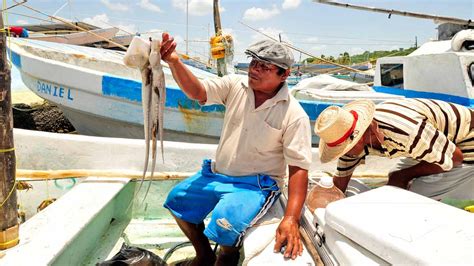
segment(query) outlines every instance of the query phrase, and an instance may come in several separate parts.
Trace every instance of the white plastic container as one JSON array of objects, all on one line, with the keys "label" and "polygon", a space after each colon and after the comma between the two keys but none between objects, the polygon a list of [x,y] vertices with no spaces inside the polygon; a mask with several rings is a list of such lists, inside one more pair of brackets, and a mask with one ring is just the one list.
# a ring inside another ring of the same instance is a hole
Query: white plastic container
[{"label": "white plastic container", "polygon": [[325,218],[325,209],[316,209],[314,213],[314,224],[323,228],[322,230],[324,237],[324,242],[323,244],[325,249],[330,255],[326,256],[329,261],[325,261],[323,256],[321,256],[325,265],[361,265],[365,266],[380,265],[389,265],[389,263],[383,260],[378,256],[365,249],[364,247],[355,243],[329,226],[326,225]]},{"label": "white plastic container", "polygon": [[391,264],[420,265],[474,265],[474,215],[465,211],[458,209],[405,190],[389,186],[385,186],[329,204],[324,214],[326,241],[337,260],[341,262],[337,255],[345,253],[349,250],[355,251],[351,257],[343,258],[343,262],[349,264],[356,264],[364,259],[356,256],[362,256],[377,264],[384,262]]},{"label": "white plastic container", "polygon": [[306,202],[307,206],[312,213],[317,208],[325,208],[330,203],[344,198],[345,197],[344,193],[337,188],[333,182],[333,178],[329,176],[323,176],[316,184],[311,190],[308,194]]}]

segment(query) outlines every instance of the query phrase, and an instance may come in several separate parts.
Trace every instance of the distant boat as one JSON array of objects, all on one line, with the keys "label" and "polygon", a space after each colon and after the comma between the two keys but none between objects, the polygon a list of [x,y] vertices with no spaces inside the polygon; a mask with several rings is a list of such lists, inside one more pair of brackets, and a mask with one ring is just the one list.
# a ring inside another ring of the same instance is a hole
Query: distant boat
[{"label": "distant boat", "polygon": [[119,29],[115,28],[108,28],[106,29],[99,29],[91,30],[88,32],[81,32],[65,34],[46,35],[37,36],[39,35],[30,34],[29,39],[39,40],[44,41],[59,43],[67,44],[80,45],[84,45],[102,41],[105,39],[111,39],[118,33]]},{"label": "distant boat", "polygon": [[108,49],[115,48],[119,47],[119,45],[127,47],[129,46],[132,40],[136,35],[134,34],[129,34],[125,35],[117,35],[111,38],[110,41],[105,41],[101,40],[101,41],[94,43],[92,43],[88,46],[91,46]]}]

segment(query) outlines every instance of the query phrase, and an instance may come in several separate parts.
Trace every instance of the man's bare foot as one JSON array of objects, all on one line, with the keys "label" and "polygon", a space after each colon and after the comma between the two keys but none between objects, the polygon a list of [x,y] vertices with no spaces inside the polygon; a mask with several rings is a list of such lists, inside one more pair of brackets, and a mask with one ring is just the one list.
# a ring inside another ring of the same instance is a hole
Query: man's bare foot
[{"label": "man's bare foot", "polygon": [[215,263],[216,266],[237,266],[240,258],[240,254],[239,252],[233,253],[228,253],[228,254],[221,252],[219,252],[219,254]]}]

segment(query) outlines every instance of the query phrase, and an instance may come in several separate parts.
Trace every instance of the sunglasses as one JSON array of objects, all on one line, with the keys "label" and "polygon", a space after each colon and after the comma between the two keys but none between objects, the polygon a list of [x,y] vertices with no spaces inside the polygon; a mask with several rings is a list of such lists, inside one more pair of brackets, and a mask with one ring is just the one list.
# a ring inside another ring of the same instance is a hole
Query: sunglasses
[{"label": "sunglasses", "polygon": [[266,72],[270,72],[277,69],[277,67],[270,63],[268,63],[258,60],[253,59],[250,63],[249,67],[256,69],[260,71]]}]

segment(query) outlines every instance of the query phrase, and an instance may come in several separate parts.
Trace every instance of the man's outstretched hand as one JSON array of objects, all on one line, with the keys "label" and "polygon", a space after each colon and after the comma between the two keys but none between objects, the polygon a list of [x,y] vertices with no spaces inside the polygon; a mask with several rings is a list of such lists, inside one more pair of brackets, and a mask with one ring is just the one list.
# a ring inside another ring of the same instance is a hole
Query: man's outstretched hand
[{"label": "man's outstretched hand", "polygon": [[177,45],[173,37],[168,34],[168,33],[164,32],[162,35],[162,40],[160,49],[161,59],[169,64],[172,64],[178,61],[179,61],[179,56],[175,49]]}]

